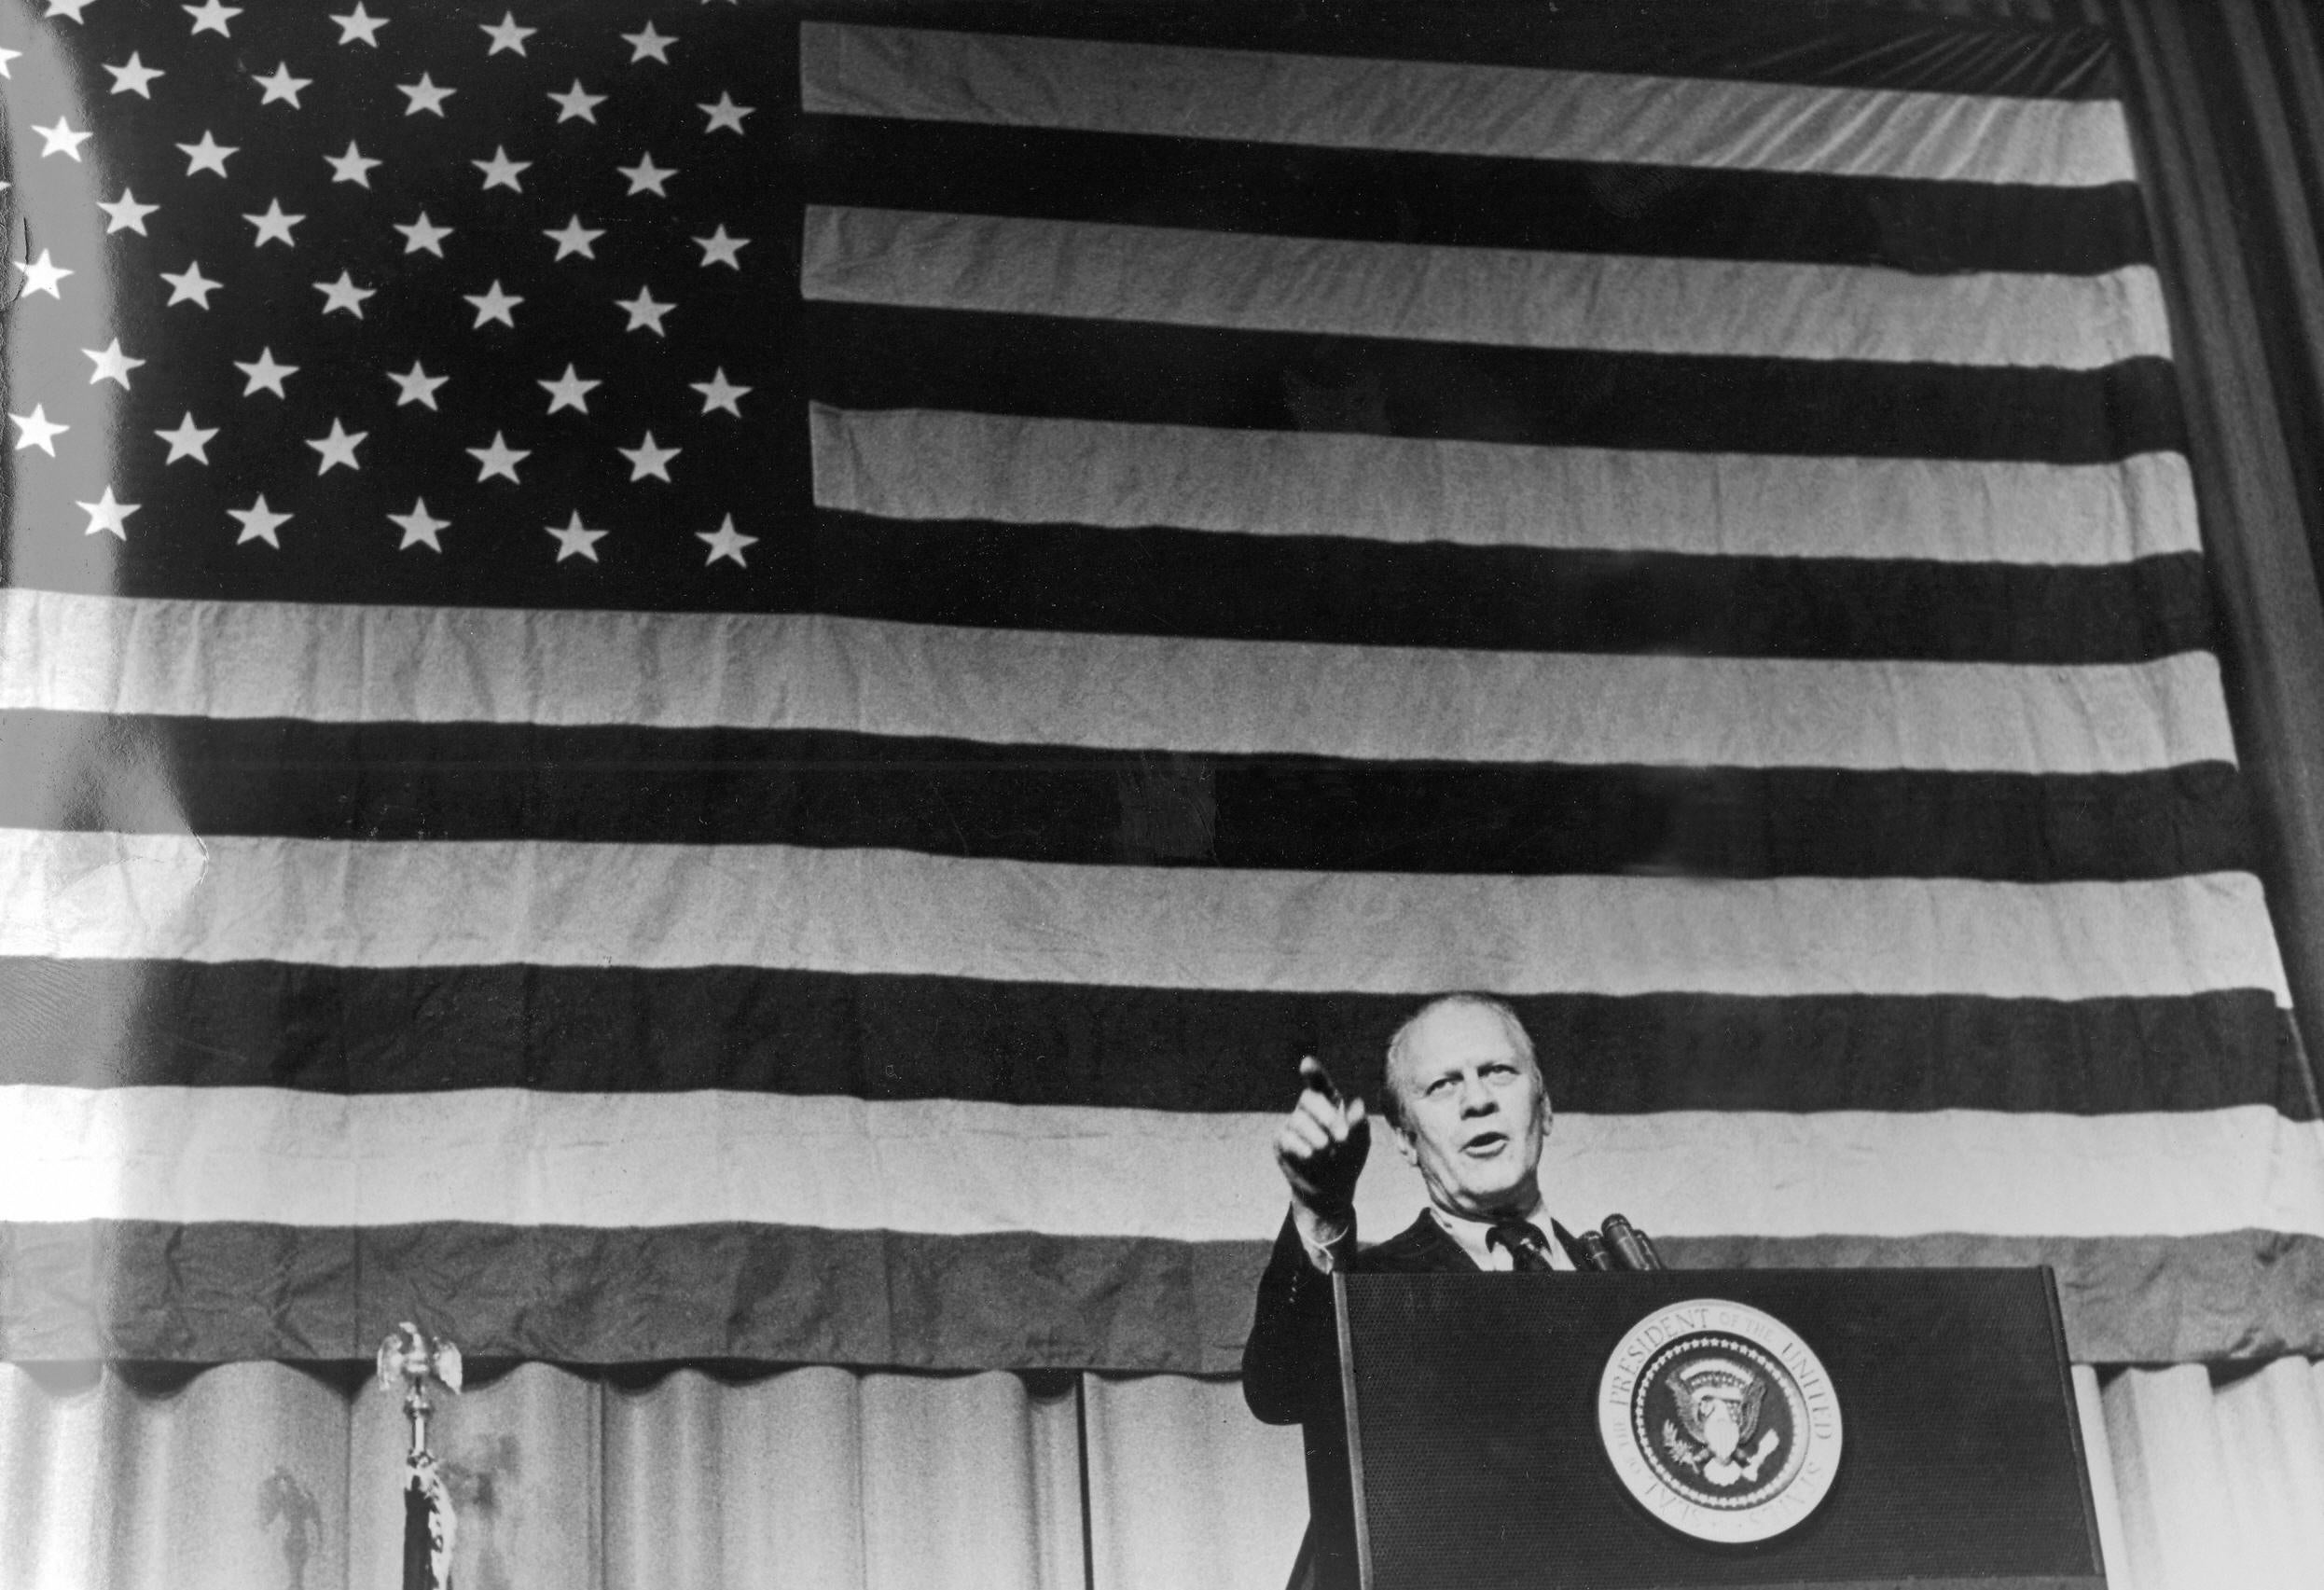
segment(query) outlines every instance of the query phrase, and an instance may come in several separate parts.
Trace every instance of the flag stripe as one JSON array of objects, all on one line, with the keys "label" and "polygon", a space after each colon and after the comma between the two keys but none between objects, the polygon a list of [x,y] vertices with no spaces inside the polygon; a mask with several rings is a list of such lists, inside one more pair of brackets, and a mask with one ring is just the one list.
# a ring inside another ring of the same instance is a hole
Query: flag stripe
[{"label": "flag stripe", "polygon": [[2150,452],[2104,465],[1548,449],[1312,432],[1238,431],[912,409],[859,412],[810,406],[815,501],[823,507],[879,517],[1127,529],[1155,526],[1234,533],[1701,556],[2095,566],[2199,551],[2194,498],[2183,456]]},{"label": "flag stripe", "polygon": [[1481,0],[1435,0],[1421,13],[1392,1],[1336,6],[1325,14],[1283,7],[1160,3],[1127,8],[1080,7],[1068,15],[1039,0],[947,0],[939,11],[914,0],[820,0],[809,10],[828,21],[911,25],[939,15],[947,25],[982,33],[1020,34],[1302,54],[1560,68],[1796,84],[2065,99],[2119,97],[2107,35],[2097,28],[1970,25],[1956,19],[1836,10],[1819,0],[1774,0],[1744,9],[1718,0],[1671,0],[1648,11],[1610,5],[1569,6],[1553,12]]},{"label": "flag stripe", "polygon": [[1153,226],[810,205],[805,212],[801,295],[810,300],[1550,350],[1804,360],[2089,369],[2171,352],[2158,279],[2148,265],[2086,277],[1983,273],[1931,276],[1855,267],[1652,258],[1224,233]]},{"label": "flag stripe", "polygon": [[[348,1094],[524,1086],[555,1091],[675,1092],[700,1088],[1178,1111],[1265,1113],[1284,1107],[1293,1058],[1317,1054],[1349,1089],[1377,1098],[1387,1036],[1411,1013],[1408,996],[1137,989],[717,967],[667,971],[504,965],[426,969],[0,958],[0,1002],[13,1014],[0,1043],[11,1080],[62,1086],[274,1086]],[[2316,1118],[2289,1016],[2263,990],[2065,1002],[1956,996],[1535,995],[1515,999],[1561,1109],[1602,1115],[1674,1110],[1967,1110],[2098,1114],[2261,1105],[2292,1120]]]},{"label": "flag stripe", "polygon": [[1686,78],[863,26],[812,21],[800,25],[801,104],[805,112],[1446,154],[2083,187],[2134,180],[2127,130],[2119,104]]},{"label": "flag stripe", "polygon": [[[49,1223],[98,1219],[375,1226],[442,1221],[633,1227],[734,1222],[962,1235],[1019,1231],[1199,1241],[1263,1238],[1279,1217],[1281,1183],[1267,1151],[1280,1114],[1109,1110],[721,1092],[574,1094],[508,1088],[346,1097],[270,1088],[51,1088],[11,1083],[0,1091],[0,1221]],[[1658,1236],[1906,1236],[1961,1229],[1999,1236],[2186,1236],[2247,1227],[2324,1236],[2324,1125],[2247,1108],[2094,1116],[1972,1112],[1668,1112],[1615,1117],[1560,1113],[1542,1175],[1563,1208],[1624,1208]],[[1358,1191],[1359,1222],[1377,1234],[1394,1230],[1424,1196],[1417,1173],[1385,1154]]]},{"label": "flag stripe", "polygon": [[1425,765],[1255,756],[1204,758],[824,733],[141,717],[21,711],[0,712],[0,745],[19,765],[46,771],[0,784],[0,827],[354,840],[502,840],[876,848],[1006,860],[1082,864],[1138,862],[1307,871],[1538,874],[1648,871],[1720,878],[1934,876],[2031,883],[2148,878],[2250,868],[2248,807],[2234,769],[2213,762],[2141,774],[2091,776]]},{"label": "flag stripe", "polygon": [[1984,270],[2087,276],[2152,260],[2137,190],[2127,184],[2069,188],[1322,149],[1139,135],[846,118],[811,120],[816,159],[804,178],[810,201],[1179,227],[1283,236],[1699,259],[1887,267],[1924,272]]},{"label": "flag stripe", "polygon": [[[92,1358],[202,1362],[252,1358],[363,1359],[400,1319],[459,1320],[468,1357],[598,1362],[739,1359],[888,1365],[930,1370],[1046,1367],[1226,1375],[1237,1373],[1266,1242],[1183,1244],[1126,1237],[952,1237],[739,1225],[616,1230],[442,1223],[390,1229],[83,1222],[0,1224],[0,1354],[16,1362]],[[2324,1240],[2248,1229],[2187,1237],[2008,1237],[1946,1234],[1904,1237],[1657,1237],[1667,1259],[1683,1269],[2051,1265],[2057,1269],[2069,1351],[2077,1362],[2180,1362],[2317,1352],[2324,1340],[2313,1298],[2324,1288]],[[606,1308],[596,1300],[609,1294],[651,1305]]]},{"label": "flag stripe", "polygon": [[728,965],[1150,987],[1423,993],[1450,986],[1527,992],[1957,993],[2075,999],[2262,989],[2289,1002],[2258,880],[2246,874],[2213,874],[2151,882],[2027,886],[1931,879],[1692,880],[1648,877],[1528,878],[1295,873],[966,861],[882,850],[462,842],[377,843],[47,832],[0,829],[0,955],[421,967],[491,963],[662,967]]},{"label": "flag stripe", "polygon": [[2104,463],[2184,445],[2175,377],[2167,361],[2143,358],[2088,371],[1566,352],[965,312],[823,302],[806,305],[801,325],[811,396],[838,408],[957,409],[1039,417],[1279,431],[1305,429],[1432,439],[1669,450]]},{"label": "flag stripe", "polygon": [[969,630],[822,618],[199,602],[0,591],[0,708],[212,717],[816,729],[1113,749],[1450,761],[2122,774],[2234,757],[2214,657],[2192,652],[2145,664],[2060,668],[1487,653]]},{"label": "flag stripe", "polygon": [[817,611],[834,615],[937,626],[1413,648],[2020,664],[2136,664],[2207,648],[2214,629],[2200,556],[2186,554],[2095,569],[2040,565],[1729,558],[1222,535],[1210,532],[865,518],[824,510],[803,539],[813,548]]}]

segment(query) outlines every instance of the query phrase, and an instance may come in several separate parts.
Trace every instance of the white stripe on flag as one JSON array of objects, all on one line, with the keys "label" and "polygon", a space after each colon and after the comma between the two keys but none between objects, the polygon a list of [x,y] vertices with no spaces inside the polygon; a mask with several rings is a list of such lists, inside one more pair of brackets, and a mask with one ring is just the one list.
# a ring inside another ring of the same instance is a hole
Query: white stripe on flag
[{"label": "white stripe on flag", "polygon": [[800,24],[801,103],[808,113],[1436,154],[2078,187],[2135,181],[2127,128],[2119,104],[1806,86],[1000,35],[810,21]]},{"label": "white stripe on flag", "polygon": [[1973,273],[1930,275],[1861,267],[1575,254],[1252,235],[1155,227],[810,205],[805,211],[801,295],[810,300],[1584,352],[2091,369],[2139,356],[2168,357],[2169,339],[2156,272],[2143,264],[2096,276]]},{"label": "white stripe on flag", "polygon": [[1238,533],[1682,554],[2093,566],[2200,549],[2191,477],[2179,453],[2141,454],[2118,463],[2073,466],[2032,463],[1628,451],[1310,433],[1228,430],[913,409],[852,412],[818,404],[809,406],[817,505],[884,518],[1174,528]]},{"label": "white stripe on flag", "polygon": [[1704,880],[1647,877],[1348,874],[1063,864],[947,858],[896,850],[519,841],[338,841],[0,829],[0,954],[76,959],[294,962],[374,968],[508,964],[670,967],[732,966],[1177,989],[1415,993],[1471,986],[1514,994],[1968,995],[2068,1000],[2263,989],[2289,1002],[2259,882],[2244,873],[2135,882],[2024,885],[1920,878]]},{"label": "white stripe on flag", "polygon": [[[631,1228],[726,1222],[961,1235],[1020,1231],[1197,1241],[1266,1239],[1280,1217],[1283,1191],[1266,1146],[1280,1117],[936,1101],[899,1103],[704,1091],[666,1094],[554,1094],[508,1089],[348,1097],[259,1088],[62,1088],[14,1085],[0,1092],[0,1222],[137,1220],[359,1226],[441,1222]],[[2182,1236],[2247,1228],[2324,1236],[2324,1127],[2246,1107],[2209,1112],[2082,1116],[1975,1112],[1784,1113],[1697,1112],[1558,1118],[1543,1168],[1554,1209],[1573,1225],[1617,1207],[1657,1236],[1889,1237],[1941,1233],[2065,1237]],[[1359,1215],[1375,1237],[1398,1229],[1421,1199],[1418,1180],[1383,1152],[1364,1180]]]},{"label": "white stripe on flag", "polygon": [[2143,664],[2084,667],[1506,653],[956,629],[805,615],[696,615],[246,603],[101,597],[11,588],[0,592],[0,708],[337,721],[513,722],[819,729],[975,740],[1218,754],[1300,754],[1382,760],[2120,773],[2234,758],[2215,657],[2187,653]]}]

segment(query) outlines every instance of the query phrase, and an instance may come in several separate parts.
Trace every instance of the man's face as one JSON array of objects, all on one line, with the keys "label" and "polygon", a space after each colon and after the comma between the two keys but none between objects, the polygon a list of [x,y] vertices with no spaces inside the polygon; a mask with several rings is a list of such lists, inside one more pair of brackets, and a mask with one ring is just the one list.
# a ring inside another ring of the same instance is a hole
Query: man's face
[{"label": "man's face", "polygon": [[1551,1116],[1545,1087],[1537,1068],[1493,1010],[1457,1002],[1430,1011],[1410,1034],[1386,1082],[1398,1092],[1404,1126],[1395,1133],[1399,1152],[1418,1168],[1433,1204],[1451,1212],[1474,1218],[1524,1210],[1535,1197],[1535,1174]]}]

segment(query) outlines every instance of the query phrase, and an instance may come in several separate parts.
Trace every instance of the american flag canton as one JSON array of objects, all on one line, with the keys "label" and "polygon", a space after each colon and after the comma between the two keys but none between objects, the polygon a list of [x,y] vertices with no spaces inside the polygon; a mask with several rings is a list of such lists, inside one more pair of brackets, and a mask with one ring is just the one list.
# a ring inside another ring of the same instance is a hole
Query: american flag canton
[{"label": "american flag canton", "polygon": [[749,28],[741,8],[352,4],[14,0],[0,16],[10,151],[10,585],[184,598],[641,608],[767,607],[782,598],[779,524],[806,503],[804,421],[793,389],[799,200],[790,161],[797,95],[789,29]]}]

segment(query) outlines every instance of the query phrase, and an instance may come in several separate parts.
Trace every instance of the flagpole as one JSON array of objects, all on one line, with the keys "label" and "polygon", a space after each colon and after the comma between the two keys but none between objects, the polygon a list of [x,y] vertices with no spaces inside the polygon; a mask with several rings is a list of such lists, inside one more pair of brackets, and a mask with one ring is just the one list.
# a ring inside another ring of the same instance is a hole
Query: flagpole
[{"label": "flagpole", "polygon": [[429,1395],[430,1384],[448,1393],[458,1393],[463,1370],[458,1348],[449,1340],[431,1334],[407,1320],[380,1345],[377,1357],[377,1383],[392,1395],[400,1391],[410,1435],[405,1464],[401,1590],[451,1590],[450,1565],[458,1525],[449,1491],[428,1443],[428,1420],[436,1406]]}]

